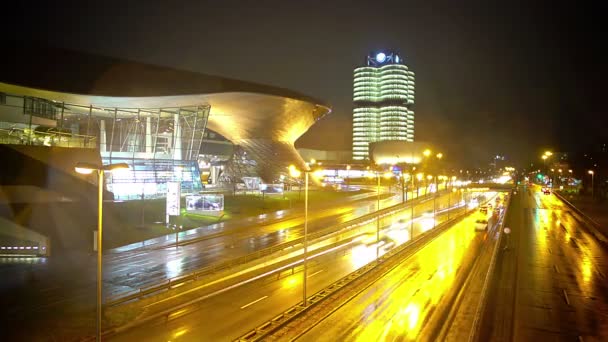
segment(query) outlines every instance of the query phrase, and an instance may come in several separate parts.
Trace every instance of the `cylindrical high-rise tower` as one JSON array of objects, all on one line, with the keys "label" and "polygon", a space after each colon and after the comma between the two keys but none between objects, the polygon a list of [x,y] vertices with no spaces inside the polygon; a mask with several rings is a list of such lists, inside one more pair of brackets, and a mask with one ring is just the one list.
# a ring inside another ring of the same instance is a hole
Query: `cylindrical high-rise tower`
[{"label": "cylindrical high-rise tower", "polygon": [[391,141],[395,140],[414,141],[414,113],[412,109],[414,102],[414,73],[405,66],[397,53],[392,52],[388,54],[381,52],[367,56],[366,66],[354,69],[354,99],[353,122],[353,160],[363,160],[369,158],[369,143],[379,141]]}]

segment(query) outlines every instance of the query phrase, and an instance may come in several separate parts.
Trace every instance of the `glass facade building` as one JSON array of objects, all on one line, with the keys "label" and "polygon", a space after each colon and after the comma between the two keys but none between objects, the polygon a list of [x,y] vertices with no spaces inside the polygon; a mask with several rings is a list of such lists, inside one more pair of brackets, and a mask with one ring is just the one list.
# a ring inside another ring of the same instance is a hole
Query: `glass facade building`
[{"label": "glass facade building", "polygon": [[106,189],[114,194],[116,200],[128,200],[146,198],[162,198],[166,196],[168,182],[180,182],[182,194],[197,193],[203,189],[197,160],[203,143],[210,110],[210,105],[204,103],[193,106],[154,108],[126,108],[118,107],[86,106],[60,101],[55,101],[36,97],[10,94],[0,92],[0,144],[26,145],[55,147],[99,149],[102,164],[127,163],[131,169],[115,173],[109,173],[106,177]]},{"label": "glass facade building", "polygon": [[364,160],[369,159],[369,143],[380,141],[405,141],[412,142],[414,138],[414,73],[407,68],[398,54],[393,52],[389,53],[380,52],[370,54],[366,59],[366,66],[355,68],[354,75],[353,145],[353,160]]}]

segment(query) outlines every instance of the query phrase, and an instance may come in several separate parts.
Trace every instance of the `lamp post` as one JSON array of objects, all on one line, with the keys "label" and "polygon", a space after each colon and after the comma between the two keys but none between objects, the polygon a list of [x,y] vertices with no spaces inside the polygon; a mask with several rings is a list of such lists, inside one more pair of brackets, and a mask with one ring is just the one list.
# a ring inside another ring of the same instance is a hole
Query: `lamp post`
[{"label": "lamp post", "polygon": [[591,192],[592,198],[594,198],[594,172],[593,170],[589,170],[588,173],[589,175],[590,173],[592,181]]},{"label": "lamp post", "polygon": [[[380,172],[376,170],[377,186],[377,209],[376,211],[378,215],[377,216],[376,234],[377,240],[376,239],[377,249],[376,247],[377,253],[377,260],[379,257],[379,252],[380,244],[379,246],[380,234],[380,217],[379,212],[381,208],[380,207]],[[391,172],[387,172],[383,174],[385,179],[389,179],[393,176]]]},{"label": "lamp post", "polygon": [[101,342],[101,327],[102,305],[102,251],[103,213],[103,192],[104,176],[105,172],[111,172],[121,170],[129,169],[128,164],[124,163],[111,164],[100,166],[94,164],[78,162],[75,167],[75,171],[81,174],[91,174],[94,172],[98,172],[98,214],[97,251],[97,283],[96,304],[97,308],[96,317],[96,340]]},{"label": "lamp post", "polygon": [[420,181],[422,181],[424,176],[424,174],[422,173],[418,173],[416,176],[417,181],[416,184],[416,196],[418,199],[419,195],[419,189]]},{"label": "lamp post", "polygon": [[[309,173],[313,171],[309,169],[304,171],[305,193],[304,233],[303,249],[303,306],[306,307],[308,303],[307,302],[307,278],[308,244],[308,209],[309,177]],[[300,177],[302,172],[295,167],[294,165],[290,165],[289,168],[290,175],[295,178]],[[314,158],[311,162],[311,164],[314,164]]]},{"label": "lamp post", "polygon": [[346,166],[347,173],[346,177],[347,191],[351,190],[349,188],[349,172],[351,168],[351,166],[349,165]]}]

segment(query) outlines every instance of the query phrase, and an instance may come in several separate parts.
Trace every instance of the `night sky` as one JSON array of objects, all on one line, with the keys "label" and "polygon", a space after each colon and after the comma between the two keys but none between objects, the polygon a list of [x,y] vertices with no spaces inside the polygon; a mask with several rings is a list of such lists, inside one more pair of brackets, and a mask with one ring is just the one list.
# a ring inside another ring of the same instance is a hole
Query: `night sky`
[{"label": "night sky", "polygon": [[[575,151],[608,139],[604,100],[607,96],[608,67],[602,45],[606,44],[604,11],[593,3],[542,1],[503,1],[492,4],[486,1],[284,1],[107,1],[66,3],[58,1],[36,6],[30,2],[3,6],[3,12],[15,14],[8,20],[3,16],[3,32],[6,37],[122,58],[289,88],[326,101],[333,107],[333,113],[315,125],[298,141],[297,146],[324,149],[350,149],[352,124],[352,72],[371,50],[396,49],[416,74],[415,139],[440,145],[447,158],[477,165],[487,164],[491,155],[504,154],[517,164],[536,157],[542,149]],[[3,53],[10,53],[10,42],[4,40]]]}]

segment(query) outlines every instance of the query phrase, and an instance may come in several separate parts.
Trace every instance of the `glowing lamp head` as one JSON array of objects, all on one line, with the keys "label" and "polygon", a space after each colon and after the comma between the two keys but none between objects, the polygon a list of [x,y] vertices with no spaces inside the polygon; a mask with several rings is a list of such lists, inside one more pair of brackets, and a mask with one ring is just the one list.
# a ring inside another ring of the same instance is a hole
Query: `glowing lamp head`
[{"label": "glowing lamp head", "polygon": [[75,171],[78,173],[86,175],[93,173],[96,169],[85,166],[78,165],[75,167]]},{"label": "glowing lamp head", "polygon": [[300,177],[301,173],[294,165],[290,165],[289,168],[289,172],[290,176],[295,178]]},{"label": "glowing lamp head", "polygon": [[386,59],[386,54],[382,52],[381,52],[376,55],[376,61],[379,63],[383,63]]}]

